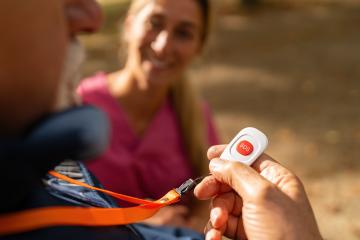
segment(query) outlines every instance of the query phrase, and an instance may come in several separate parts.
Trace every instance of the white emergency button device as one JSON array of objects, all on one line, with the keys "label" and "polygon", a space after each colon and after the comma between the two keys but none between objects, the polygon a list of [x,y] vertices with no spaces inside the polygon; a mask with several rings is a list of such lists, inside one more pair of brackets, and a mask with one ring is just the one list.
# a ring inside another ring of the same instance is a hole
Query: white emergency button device
[{"label": "white emergency button device", "polygon": [[250,166],[265,150],[268,144],[268,140],[265,134],[255,128],[251,127],[248,127],[241,130],[230,143],[229,143],[220,157],[222,159],[232,161],[237,161]]}]

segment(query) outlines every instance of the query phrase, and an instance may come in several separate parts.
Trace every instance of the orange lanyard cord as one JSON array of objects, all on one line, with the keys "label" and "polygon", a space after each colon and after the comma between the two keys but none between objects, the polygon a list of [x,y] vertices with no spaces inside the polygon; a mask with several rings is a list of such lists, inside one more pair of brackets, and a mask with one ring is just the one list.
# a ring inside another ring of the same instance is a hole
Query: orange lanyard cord
[{"label": "orange lanyard cord", "polygon": [[53,176],[64,181],[80,186],[93,190],[105,193],[114,197],[118,199],[137,204],[142,204],[159,205],[153,201],[137,198],[117,193],[107,190],[95,187],[79,181],[73,179],[59,173],[55,171],[49,171],[48,173]]},{"label": "orange lanyard cord", "polygon": [[0,236],[24,232],[48,227],[59,226],[112,226],[128,224],[142,221],[152,216],[161,208],[179,201],[182,195],[186,190],[183,185],[176,189],[171,190],[161,198],[155,201],[151,201],[120,194],[91,186],[68,177],[54,171],[50,171],[49,174],[64,181],[78,185],[87,188],[105,193],[122,200],[138,204],[142,204],[134,207],[124,208],[72,207],[68,206],[56,207],[47,207],[31,209],[18,212],[0,215]]},{"label": "orange lanyard cord", "polygon": [[150,207],[146,206],[141,206],[125,208],[98,208],[92,207],[88,208],[78,207],[48,207],[32,209],[14,213],[7,214],[0,216],[0,236],[24,232],[48,227],[61,226],[110,226],[123,225],[142,221],[154,215],[160,208],[178,201],[179,199],[179,195],[175,190],[171,190],[160,200],[158,200],[160,205]]}]

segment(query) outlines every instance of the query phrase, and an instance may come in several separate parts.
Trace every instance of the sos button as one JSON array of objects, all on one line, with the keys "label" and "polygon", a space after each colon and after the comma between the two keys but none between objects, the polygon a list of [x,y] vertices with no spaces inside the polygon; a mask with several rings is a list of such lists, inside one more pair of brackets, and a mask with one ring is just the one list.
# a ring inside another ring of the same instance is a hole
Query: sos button
[{"label": "sos button", "polygon": [[250,155],[253,151],[254,147],[253,146],[249,141],[244,140],[240,142],[238,143],[240,144],[238,144],[236,149],[238,150],[236,151],[242,155],[246,156]]}]

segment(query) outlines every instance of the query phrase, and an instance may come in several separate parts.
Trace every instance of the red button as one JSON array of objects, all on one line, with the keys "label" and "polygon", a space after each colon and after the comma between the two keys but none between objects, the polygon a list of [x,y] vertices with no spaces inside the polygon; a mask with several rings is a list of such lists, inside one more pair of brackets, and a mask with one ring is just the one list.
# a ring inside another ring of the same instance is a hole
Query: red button
[{"label": "red button", "polygon": [[240,142],[237,146],[237,151],[242,155],[246,156],[252,153],[253,151],[253,145],[248,141],[244,140]]}]

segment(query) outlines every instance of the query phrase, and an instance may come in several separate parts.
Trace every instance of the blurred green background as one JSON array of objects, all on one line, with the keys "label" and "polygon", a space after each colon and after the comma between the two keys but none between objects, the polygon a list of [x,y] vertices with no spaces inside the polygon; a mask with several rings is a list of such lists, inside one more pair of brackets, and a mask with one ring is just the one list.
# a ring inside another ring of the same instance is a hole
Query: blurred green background
[{"label": "blurred green background", "polygon": [[[297,173],[304,181],[323,235],[325,239],[360,239],[360,80],[360,0],[248,0],[243,2],[239,0],[212,0],[216,7],[214,18],[213,33],[203,56],[195,62],[190,72],[196,86],[212,108],[220,134],[224,143],[229,141],[239,129],[248,126],[258,127],[268,135],[270,144],[267,152]],[[114,71],[120,67],[118,59],[119,37],[121,22],[129,2],[125,0],[101,0],[107,18],[103,30],[94,35],[81,38],[88,50],[88,60],[84,68],[84,75],[88,76],[99,70]]]}]

